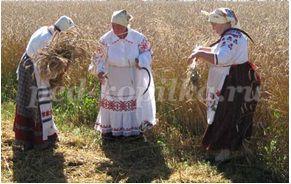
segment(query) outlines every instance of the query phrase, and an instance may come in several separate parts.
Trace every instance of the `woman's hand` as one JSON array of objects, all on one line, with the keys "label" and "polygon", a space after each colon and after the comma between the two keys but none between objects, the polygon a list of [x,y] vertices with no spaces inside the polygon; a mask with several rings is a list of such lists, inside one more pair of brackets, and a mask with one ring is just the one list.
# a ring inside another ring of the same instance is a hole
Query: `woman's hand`
[{"label": "woman's hand", "polygon": [[189,56],[187,61],[188,65],[192,64],[192,63],[194,59],[197,60],[198,60],[199,54],[199,52],[195,52],[193,53]]},{"label": "woman's hand", "polygon": [[141,67],[139,65],[139,61],[137,57],[135,60],[135,64],[136,68],[138,68],[140,71]]},{"label": "woman's hand", "polygon": [[188,65],[192,64],[193,60],[198,60],[198,56],[199,58],[202,50],[202,52],[205,51],[210,52],[211,50],[211,48],[209,47],[195,46],[197,47],[193,50],[191,55],[189,56],[187,61]]},{"label": "woman's hand", "polygon": [[193,53],[188,57],[188,63],[190,63],[191,64],[193,59],[195,59],[197,61],[207,62],[213,64],[214,64],[214,59],[215,55],[213,53],[202,51],[197,51]]}]

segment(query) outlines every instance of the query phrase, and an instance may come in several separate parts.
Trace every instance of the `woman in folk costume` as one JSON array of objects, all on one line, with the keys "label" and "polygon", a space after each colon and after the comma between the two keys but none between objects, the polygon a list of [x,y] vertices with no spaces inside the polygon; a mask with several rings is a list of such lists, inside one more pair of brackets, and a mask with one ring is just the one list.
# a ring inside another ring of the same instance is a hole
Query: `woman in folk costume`
[{"label": "woman in folk costume", "polygon": [[17,70],[18,88],[16,103],[16,114],[14,124],[14,129],[16,142],[17,142],[24,146],[24,149],[39,148],[44,148],[54,144],[57,139],[57,130],[52,115],[52,106],[51,97],[52,93],[50,87],[49,79],[42,79],[40,76],[39,70],[36,65],[36,58],[41,49],[47,46],[54,36],[56,34],[61,31],[65,31],[74,26],[73,20],[66,16],[62,16],[56,21],[54,25],[41,27],[31,36],[25,52],[22,57]]},{"label": "woman in folk costume", "polygon": [[154,92],[154,85],[151,71],[152,53],[150,45],[147,39],[144,35],[129,27],[129,22],[133,17],[125,10],[114,11],[111,20],[112,26],[112,30],[108,32],[100,38],[100,42],[103,47],[100,52],[96,54],[89,68],[90,72],[98,76],[101,83],[101,89],[100,110],[95,125],[95,129],[101,132],[104,138],[120,136],[138,136],[145,129],[152,127],[156,123],[155,114],[156,110]]},{"label": "woman in folk costume", "polygon": [[210,63],[207,85],[207,118],[208,126],[205,132],[202,143],[207,150],[218,151],[218,153],[215,157],[215,161],[223,161],[230,158],[230,150],[235,150],[239,149],[243,141],[248,139],[251,135],[253,121],[253,117],[258,100],[258,93],[260,84],[260,80],[255,70],[255,65],[249,62],[248,51],[248,38],[251,39],[246,32],[242,31],[239,27],[238,21],[233,11],[227,8],[219,8],[210,13],[203,11],[201,12],[208,16],[208,20],[211,24],[214,31],[220,36],[219,40],[209,47],[202,47],[196,48],[189,58],[189,62],[194,59],[204,61]]}]

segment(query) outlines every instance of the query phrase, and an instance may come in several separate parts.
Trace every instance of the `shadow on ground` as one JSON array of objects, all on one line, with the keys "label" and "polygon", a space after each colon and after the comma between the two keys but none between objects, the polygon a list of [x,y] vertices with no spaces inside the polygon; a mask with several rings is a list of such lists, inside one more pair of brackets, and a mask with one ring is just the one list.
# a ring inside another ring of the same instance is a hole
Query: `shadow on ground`
[{"label": "shadow on ground", "polygon": [[219,163],[209,162],[210,164],[211,165],[216,167],[218,172],[222,173],[223,174],[225,178],[227,178],[231,180],[231,182],[238,183],[236,182],[243,183],[274,183],[289,182],[284,180],[284,178],[282,178],[277,175],[276,175],[265,167],[265,163],[259,159],[253,160],[249,163],[246,158],[242,156],[235,158],[231,160],[223,163]]},{"label": "shadow on ground", "polygon": [[15,147],[13,147],[13,181],[23,183],[29,183],[31,182],[36,183],[40,182],[61,183],[67,182],[66,178],[63,171],[64,169],[64,157],[62,153],[55,152],[53,148],[51,148],[44,150],[36,150],[22,151]]},{"label": "shadow on ground", "polygon": [[116,140],[103,140],[101,147],[104,152],[106,156],[110,161],[103,162],[97,165],[96,172],[100,171],[105,172],[113,179],[107,182],[149,182],[167,180],[172,172],[168,167],[163,156],[162,151],[160,146],[150,141],[146,141],[143,137],[140,138],[124,138]]}]

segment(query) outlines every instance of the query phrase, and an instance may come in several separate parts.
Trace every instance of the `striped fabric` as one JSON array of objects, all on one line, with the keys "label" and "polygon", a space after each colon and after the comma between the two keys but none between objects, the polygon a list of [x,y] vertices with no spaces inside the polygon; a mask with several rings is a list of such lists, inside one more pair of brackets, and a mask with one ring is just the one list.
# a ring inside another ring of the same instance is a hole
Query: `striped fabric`
[{"label": "striped fabric", "polygon": [[33,63],[29,57],[25,53],[20,62],[17,73],[18,73],[18,88],[16,100],[16,113],[14,122],[14,126],[15,138],[17,142],[25,143],[29,143],[34,145],[38,145],[44,143],[44,141],[52,138],[57,139],[56,128],[52,118],[52,109],[51,98],[52,94],[50,88],[38,88],[36,79],[34,73],[34,68]]},{"label": "striped fabric", "polygon": [[43,127],[43,140],[47,140],[48,136],[55,133],[56,131],[56,127],[53,120],[52,115],[52,102],[51,100],[52,92],[50,88],[51,87],[44,87],[46,88],[40,87],[42,88],[38,88],[38,103],[40,111],[41,118],[41,122]]}]

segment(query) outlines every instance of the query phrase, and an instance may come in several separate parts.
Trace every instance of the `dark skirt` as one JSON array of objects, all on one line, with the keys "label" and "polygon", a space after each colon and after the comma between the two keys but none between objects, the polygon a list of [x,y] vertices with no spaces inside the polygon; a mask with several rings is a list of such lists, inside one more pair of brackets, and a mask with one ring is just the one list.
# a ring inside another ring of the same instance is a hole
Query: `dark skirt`
[{"label": "dark skirt", "polygon": [[[38,107],[37,88],[36,80],[34,76],[34,71],[33,64],[30,58],[25,54],[22,58],[19,65],[18,73],[19,77],[18,82],[18,88],[16,100],[16,110],[13,129],[15,133],[15,140],[19,143],[37,145],[47,142],[43,140],[42,126],[39,105]],[[57,134],[54,134],[49,137],[48,141],[57,139]]]},{"label": "dark skirt", "polygon": [[226,78],[219,97],[220,97],[213,123],[207,127],[202,141],[202,145],[208,150],[216,150],[225,149],[236,150],[240,148],[244,139],[249,139],[252,133],[253,116],[255,111],[259,96],[259,92],[260,80],[259,75],[256,73],[254,65],[252,63],[246,62],[246,63],[238,65],[231,66],[229,74]]}]

